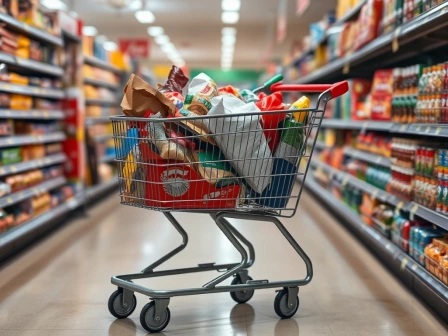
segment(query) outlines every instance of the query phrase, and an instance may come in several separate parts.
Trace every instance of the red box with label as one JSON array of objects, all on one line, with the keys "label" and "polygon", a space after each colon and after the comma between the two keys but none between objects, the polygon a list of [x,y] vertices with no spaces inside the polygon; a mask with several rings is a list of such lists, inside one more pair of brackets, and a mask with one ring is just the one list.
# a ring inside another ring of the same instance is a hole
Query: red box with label
[{"label": "red box with label", "polygon": [[235,208],[238,203],[241,187],[240,185],[232,185],[218,188],[204,180],[204,178],[193,169],[192,165],[187,165],[181,162],[177,165],[163,159],[151,149],[151,145],[147,142],[140,141],[139,146],[146,173],[145,194],[145,205],[153,207],[176,209],[216,209]]}]

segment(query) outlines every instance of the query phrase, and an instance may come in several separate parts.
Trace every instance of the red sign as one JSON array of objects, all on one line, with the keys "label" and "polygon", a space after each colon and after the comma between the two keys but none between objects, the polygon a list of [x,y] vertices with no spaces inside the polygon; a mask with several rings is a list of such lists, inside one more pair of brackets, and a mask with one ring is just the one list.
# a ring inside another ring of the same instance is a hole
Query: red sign
[{"label": "red sign", "polygon": [[309,6],[310,4],[310,0],[297,0],[297,15],[302,15]]},{"label": "red sign", "polygon": [[149,57],[149,47],[150,47],[148,39],[121,39],[123,40],[119,40],[119,48],[122,53],[129,55],[132,59],[136,59],[147,58]]}]

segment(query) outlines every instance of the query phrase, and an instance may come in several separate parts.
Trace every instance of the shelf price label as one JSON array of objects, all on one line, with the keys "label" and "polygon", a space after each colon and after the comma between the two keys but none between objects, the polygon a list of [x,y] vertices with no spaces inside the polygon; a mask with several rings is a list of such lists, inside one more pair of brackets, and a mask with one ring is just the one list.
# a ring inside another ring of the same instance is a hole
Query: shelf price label
[{"label": "shelf price label", "polygon": [[347,185],[349,178],[349,177],[347,174],[342,181],[342,186],[346,187],[345,186]]},{"label": "shelf price label", "polygon": [[417,204],[413,204],[415,205],[411,208],[409,216],[410,218],[410,220],[414,220],[415,213],[416,213],[419,208],[419,205]]},{"label": "shelf price label", "polygon": [[417,132],[420,132],[421,130],[421,126],[417,126],[416,129]]},{"label": "shelf price label", "polygon": [[430,132],[431,128],[430,126],[427,126],[425,130],[425,132],[426,134]]},{"label": "shelf price label", "polygon": [[399,43],[398,38],[400,34],[401,30],[401,26],[394,31],[393,37],[392,48],[393,53],[397,52],[399,49]]},{"label": "shelf price label", "polygon": [[399,131],[402,132],[406,131],[406,130],[407,125],[406,124],[402,124],[400,127]]},{"label": "shelf price label", "polygon": [[378,164],[382,161],[382,157],[380,156],[378,156],[375,161],[376,164]]},{"label": "shelf price label", "polygon": [[405,268],[408,263],[409,262],[407,258],[404,258],[401,263],[401,266],[400,267],[401,271],[404,271]]},{"label": "shelf price label", "polygon": [[435,133],[435,135],[439,135],[442,129],[441,127],[437,127]]},{"label": "shelf price label", "polygon": [[378,190],[376,188],[371,195],[371,199],[372,201],[375,200],[378,194]]},{"label": "shelf price label", "polygon": [[349,74],[350,70],[350,64],[348,61],[344,66],[342,70],[342,73],[345,74]]},{"label": "shelf price label", "polygon": [[400,214],[400,211],[404,204],[403,200],[402,202],[401,200],[397,205],[395,209],[395,214],[398,215]]}]

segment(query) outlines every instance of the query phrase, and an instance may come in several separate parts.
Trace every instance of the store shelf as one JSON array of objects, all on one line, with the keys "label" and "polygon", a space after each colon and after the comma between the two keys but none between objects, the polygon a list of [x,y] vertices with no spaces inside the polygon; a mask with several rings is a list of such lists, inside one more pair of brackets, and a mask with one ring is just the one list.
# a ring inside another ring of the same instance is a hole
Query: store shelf
[{"label": "store shelf", "polygon": [[43,74],[59,77],[63,76],[64,70],[57,66],[46,63],[28,59],[21,58],[16,56],[0,52],[0,63],[4,63],[10,66],[17,67],[24,69],[29,70],[33,72]]},{"label": "store shelf", "polygon": [[81,37],[74,34],[63,29],[62,28],[62,32],[63,36],[77,43],[79,43],[83,40],[82,39]]},{"label": "store shelf", "polygon": [[63,132],[54,132],[56,133],[51,133],[43,135],[22,135],[16,136],[0,137],[0,148],[7,147],[26,145],[31,144],[42,143],[59,142],[65,140],[66,136]]},{"label": "store shelf", "polygon": [[[328,78],[333,77],[340,76],[343,68],[349,68],[354,66],[371,65],[369,63],[373,58],[388,54],[392,55],[385,61],[390,62],[397,54],[392,53],[392,42],[395,40],[399,41],[400,48],[405,45],[410,45],[418,39],[427,35],[432,31],[441,30],[448,25],[448,2],[445,2],[420,15],[414,19],[404,24],[397,30],[381,36],[377,38],[365,46],[347,56],[331,62],[306,76],[301,76],[296,83],[305,84],[323,81]],[[432,42],[428,38],[427,43]],[[440,40],[435,43],[441,44]],[[414,51],[418,52],[419,48]]]},{"label": "store shelf", "polygon": [[365,4],[366,4],[368,0],[360,0],[357,5],[356,5],[350,10],[346,13],[330,27],[330,29],[334,27],[340,26],[356,17],[359,13],[364,5]]},{"label": "store shelf", "polygon": [[33,187],[28,188],[8,195],[6,195],[0,198],[0,208],[7,207],[27,199],[45,192],[59,187],[67,183],[65,177],[58,177],[53,179],[43,182]]},{"label": "store shelf", "polygon": [[38,120],[36,119],[43,120],[60,120],[64,119],[64,112],[59,110],[18,110],[4,109],[0,109],[0,119],[29,119]]},{"label": "store shelf", "polygon": [[121,74],[123,71],[115,66],[107,62],[91,56],[84,56],[84,62],[89,65],[93,66],[119,74]]},{"label": "store shelf", "polygon": [[37,87],[23,85],[13,84],[2,82],[0,82],[0,92],[4,92],[27,95],[39,97],[57,99],[61,99],[65,97],[65,94],[63,90]]},{"label": "store shelf", "polygon": [[30,37],[37,40],[50,44],[59,46],[63,46],[63,41],[61,37],[53,35],[45,31],[22,22],[4,13],[0,13],[0,22],[5,23],[9,29],[20,33]]},{"label": "store shelf", "polygon": [[435,277],[389,240],[374,229],[363,223],[362,219],[347,206],[311,178],[306,178],[305,187],[320,201],[335,214],[342,219],[344,224],[364,242],[366,246],[374,252],[383,262],[388,267],[428,304],[446,321],[448,320],[448,288]]},{"label": "store shelf", "polygon": [[448,216],[436,212],[436,211],[429,209],[414,202],[410,202],[407,206],[407,208],[412,216],[416,216],[420,218],[424,219],[433,224],[446,230],[448,230]]},{"label": "store shelf", "polygon": [[[316,149],[322,150],[331,148],[332,147],[325,144],[325,143],[319,140],[316,140],[315,146],[315,150]],[[313,144],[314,139],[308,139],[307,141],[307,145],[310,146],[314,145]]]},{"label": "store shelf", "polygon": [[90,125],[99,124],[109,123],[110,121],[110,117],[108,116],[104,116],[106,117],[94,117],[86,118],[86,125]]},{"label": "store shelf", "polygon": [[84,83],[87,84],[95,86],[104,87],[114,90],[118,90],[119,89],[119,85],[114,83],[110,83],[105,81],[93,79],[91,78],[84,78]]},{"label": "store shelf", "polygon": [[12,174],[18,173],[29,170],[48,166],[64,162],[66,158],[65,154],[61,153],[45,157],[41,159],[27,161],[14,164],[10,165],[0,166],[0,177],[5,176]]},{"label": "store shelf", "polygon": [[112,138],[112,135],[110,134],[105,134],[107,135],[102,135],[96,136],[93,138],[95,142],[101,142],[106,141]]},{"label": "store shelf", "polygon": [[119,104],[117,100],[113,99],[114,100],[99,99],[95,99],[87,98],[85,102],[86,102],[87,105],[114,105],[118,106]]},{"label": "store shelf", "polygon": [[115,154],[111,154],[113,155],[106,155],[100,158],[100,163],[109,163],[114,161],[115,159]]},{"label": "store shelf", "polygon": [[87,201],[95,200],[97,198],[106,192],[114,188],[118,187],[118,179],[114,177],[112,179],[105,183],[103,183],[93,186],[87,188],[86,195]]},{"label": "store shelf", "polygon": [[14,228],[7,231],[0,235],[0,260],[3,260],[10,255],[15,252],[20,248],[27,245],[28,242],[36,240],[36,233],[42,233],[44,229],[46,229],[71,211],[76,209],[84,204],[84,195],[79,194],[74,197],[46,212]]},{"label": "store shelf", "polygon": [[345,147],[344,150],[344,155],[352,157],[352,158],[357,159],[383,167],[390,168],[392,164],[390,158],[381,155],[370,153],[352,148],[350,147]]}]

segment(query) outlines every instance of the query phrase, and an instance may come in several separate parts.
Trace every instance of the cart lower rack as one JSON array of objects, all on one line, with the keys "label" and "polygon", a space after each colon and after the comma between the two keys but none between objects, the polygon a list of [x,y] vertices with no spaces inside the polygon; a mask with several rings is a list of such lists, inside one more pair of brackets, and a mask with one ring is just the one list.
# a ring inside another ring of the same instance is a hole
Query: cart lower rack
[{"label": "cart lower rack", "polygon": [[[111,282],[119,288],[109,298],[108,309],[115,318],[126,318],[132,314],[136,306],[135,292],[151,297],[151,301],[145,305],[140,315],[140,323],[148,332],[160,332],[169,324],[171,314],[168,306],[172,297],[190,295],[228,292],[237,303],[244,303],[250,300],[257,289],[280,288],[274,300],[274,310],[280,318],[291,318],[299,308],[298,287],[308,284],[314,275],[310,259],[277,217],[292,217],[296,212],[302,190],[303,183],[295,185],[298,175],[305,179],[314,145],[307,149],[306,145],[310,134],[319,130],[328,101],[345,93],[348,89],[347,81],[331,85],[286,85],[279,83],[270,86],[270,92],[285,91],[320,92],[315,108],[309,109],[262,112],[244,109],[251,107],[248,103],[235,113],[227,113],[226,98],[219,101],[208,115],[168,118],[159,114],[147,118],[111,117],[119,172],[121,204],[161,211],[182,237],[182,244],[138,273],[113,276]],[[249,276],[248,269],[255,263],[255,252],[251,243],[230,223],[229,219],[270,222],[274,224],[305,263],[306,275],[304,279],[279,281],[255,280]],[[240,263],[221,264],[209,263],[187,268],[167,270],[155,270],[184,249],[188,242],[188,235],[174,216],[172,212],[194,212],[208,214],[241,255]],[[169,290],[153,290],[134,283],[134,280],[199,272],[222,270],[222,274],[200,287]],[[232,277],[231,285],[222,285],[223,281]]]}]

